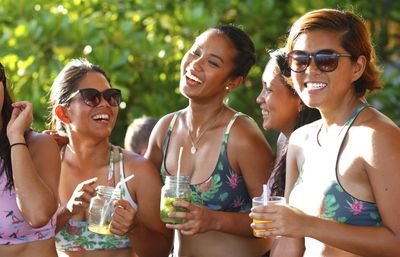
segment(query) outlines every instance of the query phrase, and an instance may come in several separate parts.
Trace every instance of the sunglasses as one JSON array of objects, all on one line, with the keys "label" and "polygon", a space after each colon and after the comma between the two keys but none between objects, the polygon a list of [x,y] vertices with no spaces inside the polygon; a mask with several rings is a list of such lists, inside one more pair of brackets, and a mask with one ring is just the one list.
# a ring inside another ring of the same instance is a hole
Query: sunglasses
[{"label": "sunglasses", "polygon": [[329,49],[325,49],[319,51],[315,53],[310,53],[305,51],[297,50],[291,51],[288,55],[288,63],[291,70],[298,73],[304,72],[311,63],[311,59],[312,57],[317,67],[320,71],[327,72],[332,72],[337,68],[340,57],[354,57],[349,54],[341,54]]},{"label": "sunglasses", "polygon": [[101,92],[96,89],[92,88],[87,88],[83,89],[80,89],[70,95],[66,102],[70,101],[72,98],[79,94],[80,94],[85,104],[91,107],[95,107],[98,106],[101,101],[101,97],[103,97],[110,105],[116,107],[117,105],[118,107],[121,102],[121,91],[118,89],[111,88],[104,90],[106,91]]}]

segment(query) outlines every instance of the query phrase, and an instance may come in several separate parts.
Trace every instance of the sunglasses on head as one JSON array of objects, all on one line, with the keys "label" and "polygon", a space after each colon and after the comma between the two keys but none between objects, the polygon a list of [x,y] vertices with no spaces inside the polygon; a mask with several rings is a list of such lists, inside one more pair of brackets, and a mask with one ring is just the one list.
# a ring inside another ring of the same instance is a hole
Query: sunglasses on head
[{"label": "sunglasses on head", "polygon": [[80,89],[75,92],[68,98],[67,102],[77,95],[80,94],[85,104],[91,107],[94,107],[98,106],[101,101],[101,97],[103,97],[110,105],[116,107],[117,105],[118,107],[121,102],[121,91],[118,89],[111,88],[107,89],[106,90],[101,92],[96,89],[92,88],[87,88],[83,89]]},{"label": "sunglasses on head", "polygon": [[332,72],[337,68],[340,57],[353,57],[349,54],[341,54],[329,49],[325,49],[319,51],[315,53],[310,53],[305,51],[297,50],[291,51],[288,55],[288,61],[290,69],[295,72],[300,73],[305,71],[311,62],[311,58],[313,58],[314,62],[319,70],[325,72]]}]

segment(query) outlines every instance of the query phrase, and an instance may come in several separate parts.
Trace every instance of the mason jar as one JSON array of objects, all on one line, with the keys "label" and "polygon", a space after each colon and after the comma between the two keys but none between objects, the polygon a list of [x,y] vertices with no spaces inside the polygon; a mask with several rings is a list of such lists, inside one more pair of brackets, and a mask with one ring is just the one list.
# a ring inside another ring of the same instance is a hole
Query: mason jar
[{"label": "mason jar", "polygon": [[96,196],[91,199],[89,207],[88,224],[88,229],[93,232],[106,235],[111,235],[109,227],[111,220],[111,216],[114,210],[114,201],[121,198],[121,193],[120,188],[115,188],[113,187],[100,185],[96,187]]},{"label": "mason jar", "polygon": [[181,224],[186,222],[186,219],[182,218],[170,217],[168,215],[169,212],[187,212],[188,209],[181,207],[174,207],[173,202],[180,199],[189,202],[191,201],[191,189],[189,183],[189,176],[179,176],[179,180],[177,176],[166,176],[165,184],[162,188],[161,192],[160,211],[160,216],[161,220],[165,223]]}]

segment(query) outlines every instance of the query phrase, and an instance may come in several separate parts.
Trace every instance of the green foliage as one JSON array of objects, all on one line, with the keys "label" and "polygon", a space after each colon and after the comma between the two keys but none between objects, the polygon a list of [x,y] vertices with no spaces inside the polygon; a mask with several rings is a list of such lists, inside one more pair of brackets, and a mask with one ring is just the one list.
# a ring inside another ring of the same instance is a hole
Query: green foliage
[{"label": "green foliage", "polygon": [[[3,0],[0,9],[0,60],[5,66],[12,83],[12,89],[16,100],[28,100],[34,103],[35,128],[44,130],[48,112],[48,91],[56,75],[71,58],[84,57],[104,68],[110,76],[113,86],[122,90],[126,108],[120,110],[119,118],[112,137],[113,142],[121,145],[127,126],[131,120],[144,114],[159,117],[184,107],[188,102],[179,92],[180,60],[198,34],[209,27],[222,23],[233,23],[241,26],[253,37],[257,50],[258,60],[244,85],[230,94],[228,103],[235,108],[253,117],[261,125],[260,112],[255,100],[260,90],[261,73],[267,60],[266,50],[282,46],[291,23],[303,13],[311,9],[325,7],[339,7],[356,10],[369,21],[382,66],[392,66],[385,78],[386,89],[371,97],[371,102],[399,124],[400,118],[398,107],[399,97],[399,63],[394,62],[399,55],[400,47],[392,40],[399,40],[399,32],[400,10],[398,1],[336,1],[330,0],[320,1],[238,0],[225,1],[213,0],[204,1],[150,0],[125,1],[121,0],[60,0],[56,1],[44,0],[39,1],[25,0]],[[390,30],[391,26],[396,26],[397,30]]]}]

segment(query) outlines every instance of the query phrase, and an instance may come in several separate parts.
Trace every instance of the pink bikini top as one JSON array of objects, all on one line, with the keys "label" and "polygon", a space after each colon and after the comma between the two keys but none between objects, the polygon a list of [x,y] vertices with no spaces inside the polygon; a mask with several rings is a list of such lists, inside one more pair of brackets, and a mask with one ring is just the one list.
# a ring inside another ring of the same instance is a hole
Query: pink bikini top
[{"label": "pink bikini top", "polygon": [[13,188],[10,190],[6,188],[7,180],[4,164],[4,160],[0,157],[0,170],[4,170],[0,176],[0,245],[11,245],[25,243],[40,240],[47,240],[55,236],[56,212],[53,216],[49,223],[40,228],[33,228],[25,221],[17,206],[15,189]]}]

